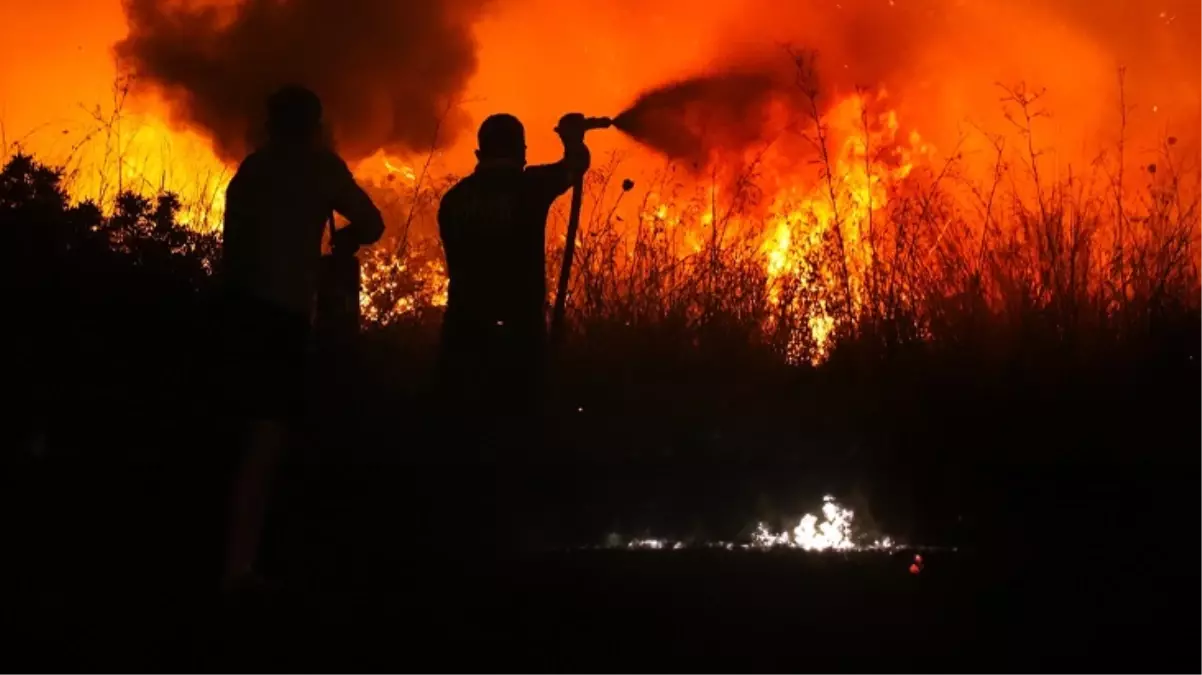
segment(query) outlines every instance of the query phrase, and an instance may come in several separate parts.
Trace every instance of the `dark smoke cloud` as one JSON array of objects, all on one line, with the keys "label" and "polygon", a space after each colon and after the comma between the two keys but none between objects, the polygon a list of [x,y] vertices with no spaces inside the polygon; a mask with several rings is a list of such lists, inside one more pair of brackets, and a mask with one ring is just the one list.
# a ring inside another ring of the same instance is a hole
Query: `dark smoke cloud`
[{"label": "dark smoke cloud", "polygon": [[247,0],[219,5],[159,0],[123,0],[130,34],[114,48],[121,62],[135,73],[137,86],[157,88],[172,104],[174,118],[211,136],[218,154],[229,161],[241,158],[262,128],[265,98],[275,89],[290,82],[304,84],[321,95],[340,151],[350,158],[363,157],[381,148],[397,151],[429,149],[437,134],[439,147],[446,147],[467,122],[464,113],[452,106],[476,68],[476,48],[470,24],[487,0]]},{"label": "dark smoke cloud", "polygon": [[788,81],[774,73],[748,71],[702,76],[669,83],[641,94],[631,106],[615,118],[615,125],[644,144],[654,148],[671,158],[688,162],[700,168],[718,152],[740,152],[760,142],[774,132],[769,108],[773,102],[788,99],[792,93]]}]

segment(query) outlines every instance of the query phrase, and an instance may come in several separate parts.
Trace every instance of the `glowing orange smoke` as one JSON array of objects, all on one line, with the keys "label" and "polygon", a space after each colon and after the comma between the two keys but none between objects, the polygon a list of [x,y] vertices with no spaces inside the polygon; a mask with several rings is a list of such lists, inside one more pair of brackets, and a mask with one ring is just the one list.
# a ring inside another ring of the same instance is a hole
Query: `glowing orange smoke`
[{"label": "glowing orange smoke", "polygon": [[[554,156],[557,142],[550,131],[559,115],[568,110],[613,115],[642,91],[670,80],[706,72],[726,62],[779,60],[779,43],[816,48],[822,56],[825,80],[845,96],[853,84],[888,87],[904,120],[924,130],[938,147],[950,147],[968,123],[1007,132],[997,107],[996,82],[1028,81],[1049,90],[1048,107],[1056,113],[1049,134],[1059,152],[1075,156],[1084,143],[1112,139],[1117,99],[1114,86],[1116,66],[1127,64],[1133,129],[1152,139],[1169,124],[1190,128],[1199,111],[1199,6],[1188,0],[1165,0],[1157,4],[1061,0],[1034,7],[1001,0],[967,3],[954,0],[851,0],[818,4],[666,0],[650,6],[630,0],[591,5],[566,5],[548,0],[518,0],[481,15],[477,23],[479,68],[463,97],[463,105],[477,121],[489,112],[507,109],[528,124],[532,160]],[[109,48],[126,34],[120,0],[55,0],[32,4],[6,0],[0,10],[0,62],[0,110],[9,143],[19,138],[34,152],[65,159],[91,122],[79,105],[110,107],[114,66]],[[126,107],[147,116],[137,123],[155,125],[166,109],[160,102],[141,98]],[[470,167],[471,138],[466,136],[446,156],[451,171]],[[595,139],[598,151],[632,150],[629,142],[614,134]],[[70,124],[71,132],[63,139],[60,121]],[[162,142],[157,137],[142,144],[147,149]],[[206,0],[227,6],[234,0]]]},{"label": "glowing orange smoke", "polygon": [[[998,83],[1030,82],[1047,88],[1037,150],[1051,179],[1093,162],[1102,148],[1113,152],[1119,127],[1117,65],[1127,65],[1126,163],[1135,168],[1149,164],[1169,128],[1185,147],[1196,141],[1200,108],[1199,5],[1191,0],[1165,0],[1157,4],[1086,0],[1057,0],[1037,7],[1003,0],[966,3],[958,0],[847,0],[820,4],[667,0],[650,5],[632,0],[583,5],[541,0],[519,0],[480,15],[476,24],[479,68],[463,96],[462,107],[475,119],[503,109],[526,121],[531,161],[554,159],[559,147],[551,128],[564,111],[614,115],[645,89],[738,63],[786,63],[781,42],[819,51],[833,190],[816,167],[814,151],[796,138],[800,129],[784,130],[762,159],[759,177],[766,192],[759,212],[735,224],[766,229],[759,233],[771,300],[780,300],[782,278],[831,288],[843,277],[853,307],[864,301],[864,281],[875,262],[867,231],[918,167],[937,169],[955,152],[968,178],[987,179],[994,165],[990,134],[1004,137],[1011,148],[1027,141],[1000,111]],[[183,221],[201,230],[220,224],[224,186],[233,167],[214,159],[201,132],[178,128],[163,100],[172,92],[113,98],[117,72],[109,49],[126,31],[120,0],[55,0],[33,4],[1,0],[0,29],[0,112],[6,153],[14,143],[68,169],[71,194],[106,204],[119,189],[178,191],[185,203]],[[358,174],[405,194],[433,186],[444,175],[471,169],[473,139],[466,135],[432,160],[379,154],[360,159]],[[717,208],[691,216],[665,190],[657,190],[638,214],[633,198],[622,208],[626,223],[656,223],[679,230],[682,254],[699,252],[711,240]],[[613,154],[621,156],[620,172],[644,186],[665,161],[615,132],[589,138],[600,166]],[[834,307],[797,301],[804,306],[809,358],[820,357],[841,319]],[[849,270],[806,269],[805,260],[837,228]],[[394,292],[399,265],[373,254],[365,266],[366,286]],[[434,264],[403,270],[422,279],[415,296],[438,302],[438,268]],[[737,167],[715,167],[700,186],[722,201]],[[429,228],[409,234],[433,236]]]}]

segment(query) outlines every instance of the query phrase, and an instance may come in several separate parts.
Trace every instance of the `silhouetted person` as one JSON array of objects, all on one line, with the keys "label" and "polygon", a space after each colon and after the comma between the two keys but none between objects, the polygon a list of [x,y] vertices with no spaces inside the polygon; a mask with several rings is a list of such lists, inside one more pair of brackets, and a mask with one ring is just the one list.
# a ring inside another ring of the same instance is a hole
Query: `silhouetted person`
[{"label": "silhouetted person", "polygon": [[333,210],[351,222],[333,236],[334,251],[349,252],[378,240],[384,231],[382,216],[341,159],[322,140],[322,106],[315,93],[300,87],[285,87],[268,98],[268,142],[244,160],[227,188],[222,267],[226,333],[224,382],[235,416],[245,424],[241,462],[233,489],[225,571],[227,584],[253,575],[270,482],[283,447],[289,423],[303,412],[306,362],[324,227]]},{"label": "silhouetted person", "polygon": [[449,299],[441,337],[440,376],[454,425],[480,428],[501,420],[530,415],[538,399],[545,339],[546,270],[544,256],[545,225],[551,205],[588,169],[590,156],[584,142],[583,115],[565,115],[557,129],[564,146],[564,157],[554,164],[527,166],[524,127],[513,115],[499,114],[488,117],[478,129],[477,168],[445,193],[437,216],[449,274]]}]

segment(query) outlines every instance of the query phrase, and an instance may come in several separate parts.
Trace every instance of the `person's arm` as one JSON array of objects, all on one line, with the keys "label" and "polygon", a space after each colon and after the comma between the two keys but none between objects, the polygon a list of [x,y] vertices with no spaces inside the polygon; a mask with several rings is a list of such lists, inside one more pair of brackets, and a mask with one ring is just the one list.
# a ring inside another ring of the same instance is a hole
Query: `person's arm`
[{"label": "person's arm", "polygon": [[245,162],[235,174],[226,189],[226,203],[223,219],[221,255],[219,273],[223,279],[242,279],[246,277],[246,267],[249,262],[246,258],[245,245],[244,241],[247,237],[246,229],[252,221],[246,202],[249,196],[245,185],[246,177],[244,170]]},{"label": "person's arm", "polygon": [[457,225],[452,217],[451,213],[454,209],[453,204],[456,198],[452,190],[443,195],[440,201],[437,213],[437,222],[448,273],[453,267],[452,259],[458,247],[457,239],[458,231]]},{"label": "person's arm", "polygon": [[346,163],[335,156],[332,162],[332,208],[349,221],[348,225],[335,233],[334,247],[341,249],[345,248],[352,251],[359,247],[374,244],[382,237],[385,227],[382,215],[369,196],[355,180]]},{"label": "person's arm", "polygon": [[590,152],[584,142],[584,129],[564,122],[575,116],[565,116],[557,130],[564,148],[564,157],[556,163],[528,167],[525,172],[533,184],[538,195],[549,204],[572,187],[588,170],[591,160]]}]

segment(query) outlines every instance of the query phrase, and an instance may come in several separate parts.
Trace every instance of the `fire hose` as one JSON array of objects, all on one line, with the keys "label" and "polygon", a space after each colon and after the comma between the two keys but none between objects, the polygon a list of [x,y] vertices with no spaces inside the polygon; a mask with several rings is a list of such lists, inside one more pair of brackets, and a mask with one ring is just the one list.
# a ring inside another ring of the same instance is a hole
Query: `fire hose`
[{"label": "fire hose", "polygon": [[[574,178],[564,252],[550,326],[550,339],[552,347],[558,345],[563,336],[566,301],[582,205],[584,173]],[[580,125],[579,131],[584,132],[591,130],[608,128],[614,125],[613,119],[608,117],[591,117],[573,120]],[[561,132],[561,128],[557,126],[556,131]]]}]

